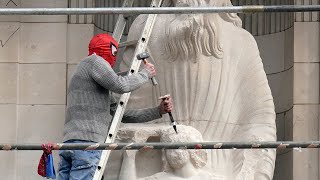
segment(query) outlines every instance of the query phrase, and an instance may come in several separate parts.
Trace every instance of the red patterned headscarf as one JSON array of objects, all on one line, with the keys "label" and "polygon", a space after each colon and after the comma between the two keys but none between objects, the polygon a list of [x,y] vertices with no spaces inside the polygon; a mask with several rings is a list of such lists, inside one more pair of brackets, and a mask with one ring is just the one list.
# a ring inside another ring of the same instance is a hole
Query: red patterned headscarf
[{"label": "red patterned headscarf", "polygon": [[89,55],[91,55],[94,53],[95,53],[103,58],[113,67],[116,61],[116,57],[118,49],[118,44],[110,35],[106,34],[97,34],[99,35],[95,35],[91,40],[89,44]]}]

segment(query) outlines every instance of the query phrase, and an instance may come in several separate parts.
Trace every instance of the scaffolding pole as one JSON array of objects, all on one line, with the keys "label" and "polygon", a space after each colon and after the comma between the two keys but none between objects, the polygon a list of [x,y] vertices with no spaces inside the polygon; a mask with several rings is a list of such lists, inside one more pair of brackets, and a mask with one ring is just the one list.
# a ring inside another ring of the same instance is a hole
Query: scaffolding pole
[{"label": "scaffolding pole", "polygon": [[99,8],[0,8],[0,15],[77,15],[100,14],[187,14],[210,13],[244,13],[267,12],[299,12],[320,11],[320,5],[282,5],[272,6],[254,5],[249,6],[237,6],[215,7],[121,7]]},{"label": "scaffolding pole", "polygon": [[[99,143],[59,143],[53,144],[53,150],[139,150],[174,149],[272,149],[277,148],[275,149],[308,148],[320,148],[320,141],[278,141],[276,142],[201,142],[179,143]],[[4,150],[8,151],[13,150],[42,150],[42,144],[0,144],[0,150]]]}]

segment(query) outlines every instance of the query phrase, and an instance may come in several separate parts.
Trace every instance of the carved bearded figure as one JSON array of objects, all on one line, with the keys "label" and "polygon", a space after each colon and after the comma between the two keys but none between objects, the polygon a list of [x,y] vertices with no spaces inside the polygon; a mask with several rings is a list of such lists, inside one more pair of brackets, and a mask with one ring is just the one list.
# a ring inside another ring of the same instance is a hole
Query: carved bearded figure
[{"label": "carved bearded figure", "polygon": [[[151,56],[149,60],[154,63],[157,71],[158,87],[150,85],[139,90],[133,94],[128,106],[143,107],[151,107],[158,103],[157,97],[166,94],[171,94],[174,106],[173,114],[178,124],[182,124],[192,126],[201,132],[204,141],[234,141],[241,142],[264,141],[276,141],[275,113],[273,100],[257,45],[252,35],[241,28],[241,21],[236,14],[219,13],[221,14],[166,14],[158,16],[150,38],[147,50]],[[257,180],[272,179],[276,155],[275,150],[211,150],[209,154],[209,161],[206,167],[207,171],[213,172],[231,179]],[[162,6],[231,6],[231,2],[227,0],[166,0]],[[135,40],[139,38],[147,15],[139,15],[132,25],[127,40]],[[127,47],[124,55],[124,59],[121,65],[121,70],[127,70],[131,63],[134,47]],[[165,116],[163,121],[170,122],[169,118]],[[160,121],[153,122],[160,123]]]}]

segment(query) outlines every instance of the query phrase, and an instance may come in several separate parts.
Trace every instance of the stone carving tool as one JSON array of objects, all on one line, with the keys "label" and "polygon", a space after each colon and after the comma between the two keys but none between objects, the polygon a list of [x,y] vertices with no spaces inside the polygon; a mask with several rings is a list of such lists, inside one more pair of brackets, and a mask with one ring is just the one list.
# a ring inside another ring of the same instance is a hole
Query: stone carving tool
[{"label": "stone carving tool", "polygon": [[[138,60],[143,60],[146,65],[147,63],[149,62],[145,59],[151,56],[146,52],[142,52],[144,53],[141,53],[136,56]],[[154,86],[156,86],[158,84],[154,76],[153,78],[152,76],[151,80]]]},{"label": "stone carving tool", "polygon": [[[176,123],[173,117],[171,112],[168,112],[171,122],[176,133],[178,133],[177,130]],[[158,98],[161,99],[163,101],[164,101],[170,97],[169,93],[168,95],[165,95]]]}]

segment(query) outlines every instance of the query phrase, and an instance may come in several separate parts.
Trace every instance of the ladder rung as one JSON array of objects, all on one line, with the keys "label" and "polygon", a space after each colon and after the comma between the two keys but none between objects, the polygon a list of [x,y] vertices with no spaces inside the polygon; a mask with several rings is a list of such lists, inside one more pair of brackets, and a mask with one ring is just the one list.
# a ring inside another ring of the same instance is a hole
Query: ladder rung
[{"label": "ladder rung", "polygon": [[131,40],[133,41],[129,41],[123,42],[119,44],[119,48],[129,46],[136,45],[138,42],[138,40]]}]

